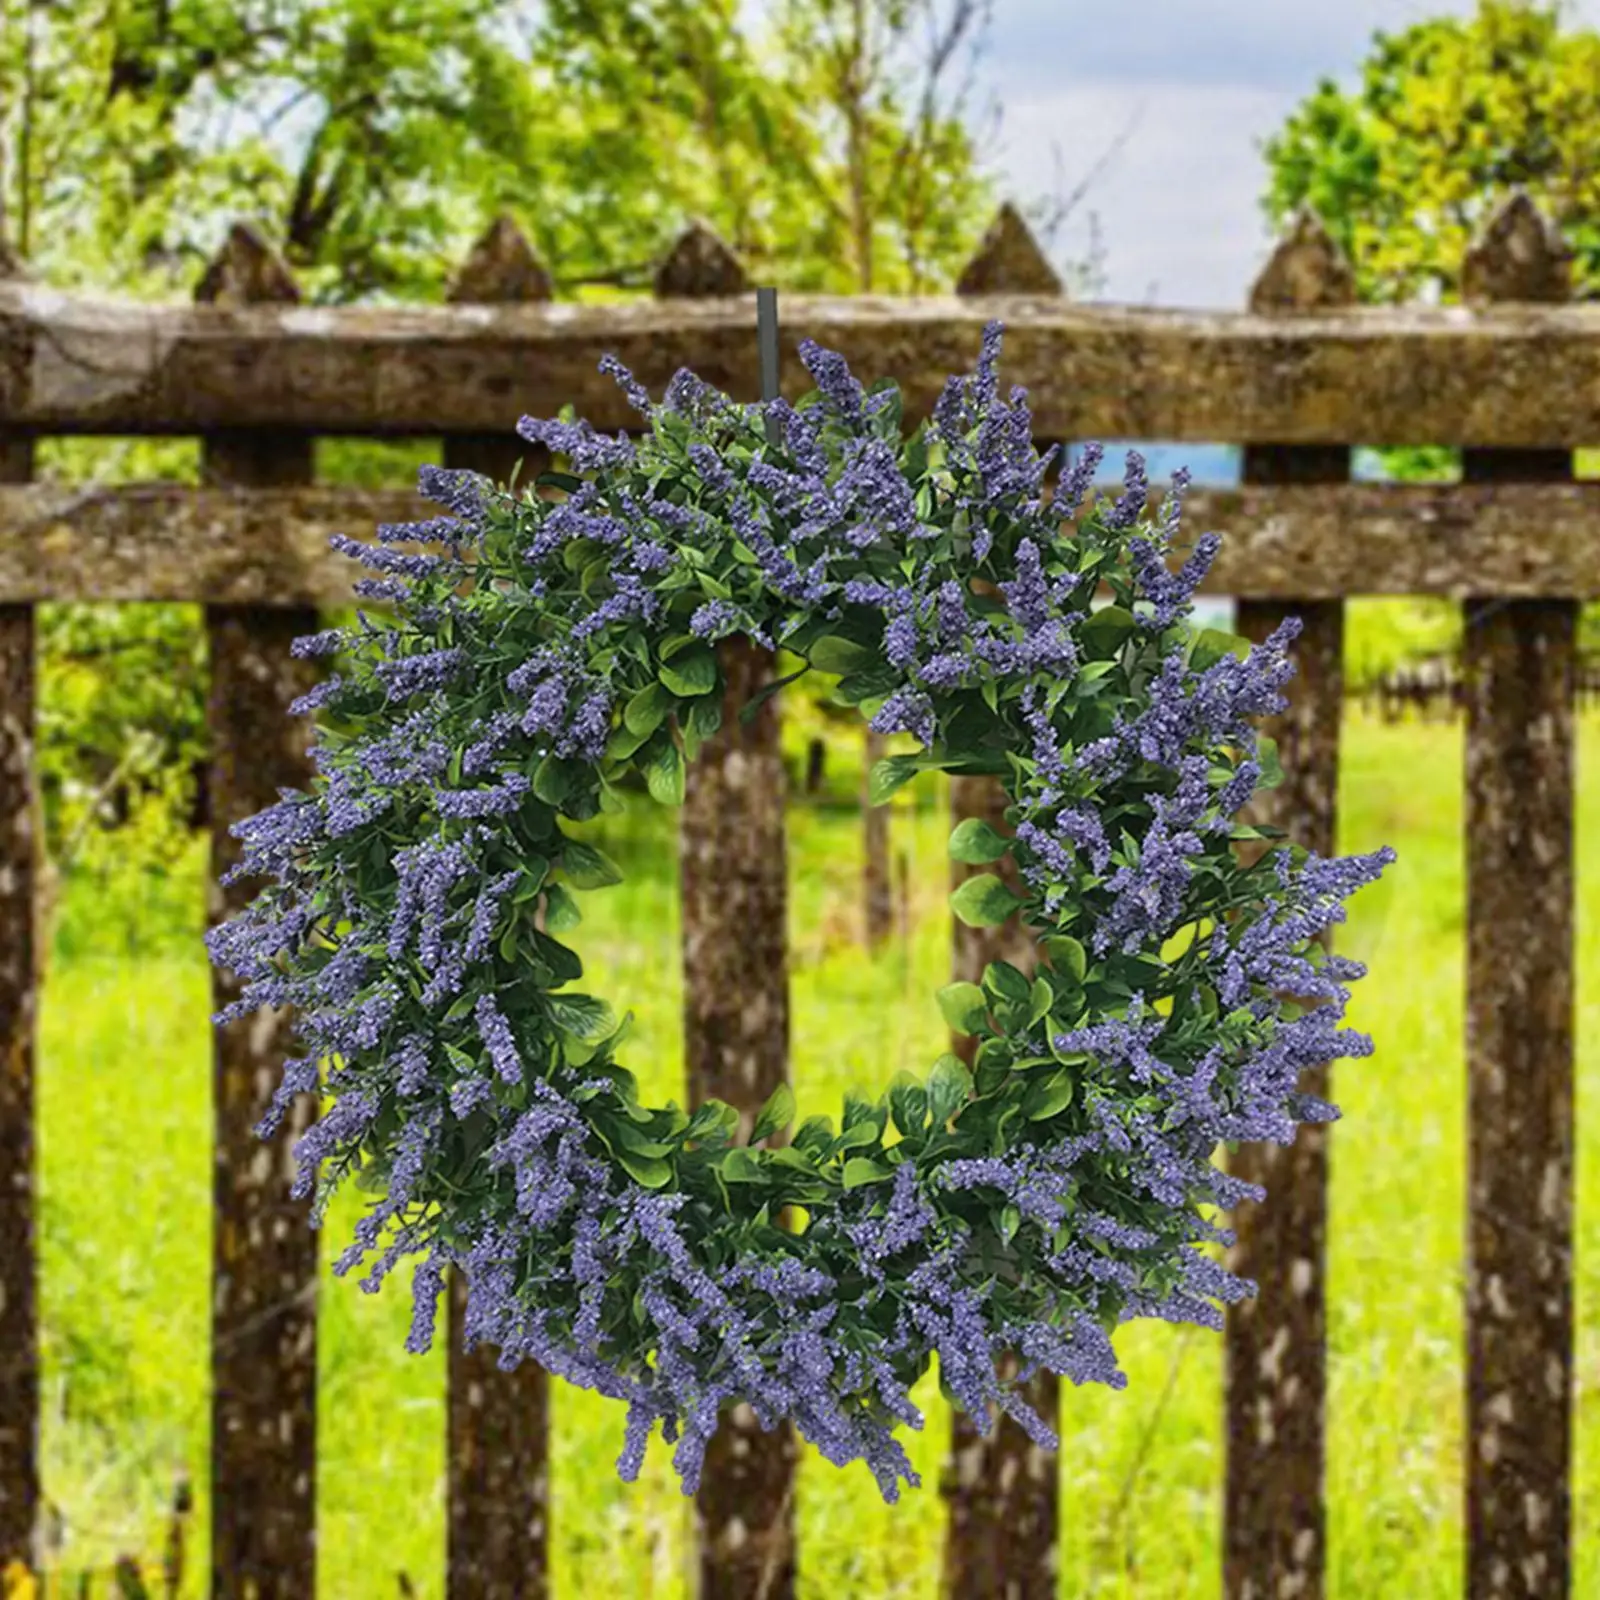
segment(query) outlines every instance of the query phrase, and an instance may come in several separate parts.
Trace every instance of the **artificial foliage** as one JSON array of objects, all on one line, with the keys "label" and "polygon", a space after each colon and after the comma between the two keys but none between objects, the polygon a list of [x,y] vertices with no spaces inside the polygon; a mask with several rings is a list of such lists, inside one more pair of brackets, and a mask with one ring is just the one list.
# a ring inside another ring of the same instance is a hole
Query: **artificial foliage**
[{"label": "artificial foliage", "polygon": [[[468,1275],[464,1336],[630,1404],[619,1472],[632,1479],[658,1422],[689,1494],[722,1408],[744,1400],[767,1429],[786,1416],[836,1465],[864,1458],[889,1501],[917,1478],[896,1434],[923,1421],[907,1394],[936,1354],[944,1393],[987,1427],[998,1408],[1050,1449],[1056,1436],[1017,1391],[1038,1370],[1122,1386],[1110,1333],[1137,1316],[1221,1326],[1219,1305],[1253,1292],[1202,1248],[1231,1238],[1207,1214],[1264,1193],[1211,1164],[1220,1145],[1278,1140],[1337,1111],[1296,1088],[1305,1068],[1372,1050],[1369,1038],[1339,1025],[1359,963],[1326,952],[1317,938],[1394,852],[1325,859],[1285,841],[1246,866],[1231,841],[1283,835],[1233,820],[1255,789],[1281,780],[1274,747],[1249,720],[1284,709],[1295,618],[1257,647],[1184,620],[1220,540],[1210,532],[1170,571],[1186,472],[1151,523],[1141,459],[1131,451],[1124,493],[1081,509],[1100,451],[1091,447],[1047,495],[1022,389],[998,397],[999,322],[986,327],[975,374],[950,380],[931,417],[906,440],[894,381],[863,389],[838,353],[801,343],[817,389],[801,400],[737,404],[681,369],[659,405],[611,356],[603,362],[650,425],[636,442],[572,418],[518,423],[566,467],[537,479],[562,499],[430,466],[420,488],[450,515],[379,528],[380,545],[332,541],[379,572],[356,588],[393,602],[393,620],[299,639],[299,655],[344,653],[340,669],[290,709],[319,715],[315,784],[239,824],[242,873],[275,879],[207,945],[245,984],[218,1024],[264,1005],[292,1005],[302,1042],[257,1133],[272,1137],[294,1095],[324,1090],[337,1102],[297,1143],[296,1197],[313,1197],[312,1226],[347,1177],[378,1196],[335,1271],[378,1257],[361,1283],[373,1291],[403,1256],[418,1252],[409,1350],[428,1349],[446,1268]],[[658,802],[681,803],[687,765],[724,715],[718,640],[731,633],[793,652],[884,732],[910,731],[924,748],[874,768],[875,802],[925,769],[998,777],[1013,836],[967,819],[950,836],[956,860],[1018,863],[1020,897],[994,872],[969,877],[951,897],[955,914],[977,926],[1022,916],[1038,938],[1036,974],[999,961],[936,997],[949,1026],[977,1040],[971,1071],[954,1053],[794,1129],[791,1091],[774,1093],[741,1143],[730,1106],[645,1106],[621,1057],[630,1019],[580,989],[579,896],[620,880],[620,867],[562,825],[620,808],[619,778],[637,768]]]}]

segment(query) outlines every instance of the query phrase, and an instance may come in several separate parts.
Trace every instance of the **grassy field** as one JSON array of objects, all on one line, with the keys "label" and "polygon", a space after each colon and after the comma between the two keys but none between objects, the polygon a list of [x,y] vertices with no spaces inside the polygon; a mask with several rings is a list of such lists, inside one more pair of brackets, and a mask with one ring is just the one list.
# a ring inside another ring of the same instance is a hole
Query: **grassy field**
[{"label": "grassy field", "polygon": [[[1462,1591],[1461,1481],[1464,1116],[1460,726],[1389,727],[1350,713],[1340,800],[1342,852],[1394,845],[1400,862],[1354,900],[1338,946],[1373,968],[1356,987],[1348,1021],[1374,1035],[1376,1055],[1336,1067],[1331,1246],[1330,1595],[1442,1600]],[[198,941],[202,896],[198,857],[147,906],[108,902],[92,883],[73,886],[41,1008],[41,1068],[45,1491],[65,1515],[63,1566],[104,1566],[123,1548],[158,1556],[173,1468],[190,1463],[199,1497],[186,1595],[205,1593],[210,1149],[208,964]],[[1139,1325],[1118,1335],[1131,1386],[1125,1392],[1067,1389],[1062,1406],[1062,1595],[1209,1599],[1218,1594],[1221,1339],[1208,1331]],[[363,1204],[353,1192],[328,1217],[319,1344],[319,1593],[342,1600],[395,1595],[403,1568],[422,1597],[443,1593],[444,1354],[405,1355],[409,1270],[374,1297],[327,1271]],[[845,1086],[882,1084],[900,1064],[923,1070],[945,1044],[932,993],[949,971],[943,795],[928,778],[904,793],[895,833],[910,858],[911,937],[872,966],[855,950],[859,829],[850,811],[795,810],[791,830],[793,1066],[802,1111],[836,1111]],[[658,1439],[638,1485],[616,1481],[623,1408],[561,1387],[554,1398],[553,1529],[556,1595],[681,1596],[687,1510]],[[625,1055],[649,1095],[665,1099],[681,1083],[680,982],[670,816],[649,812],[608,833],[631,875],[623,887],[584,898],[586,986],[638,1012],[639,1032]],[[808,1456],[799,1492],[802,1594],[818,1597],[934,1596],[943,1514],[935,1483],[948,1417],[929,1381],[926,1431],[909,1443],[926,1485],[884,1508],[864,1467],[840,1472]],[[1600,1593],[1600,1382],[1600,1117],[1579,1120],[1576,1593]],[[1600,791],[1593,779],[1600,720],[1585,719],[1580,752],[1578,1064],[1582,1104],[1600,1076],[1600,953],[1593,907],[1600,903]],[[164,956],[117,955],[118,926],[176,905],[197,931],[192,946]]]}]

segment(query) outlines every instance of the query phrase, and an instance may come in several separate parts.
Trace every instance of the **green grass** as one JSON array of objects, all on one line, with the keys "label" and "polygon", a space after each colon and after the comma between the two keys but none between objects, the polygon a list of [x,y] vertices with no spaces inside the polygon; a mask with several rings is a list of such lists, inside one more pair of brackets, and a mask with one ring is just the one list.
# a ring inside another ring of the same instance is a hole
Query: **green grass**
[{"label": "green grass", "polygon": [[[1355,896],[1338,947],[1369,962],[1348,1019],[1376,1038],[1375,1056],[1337,1065],[1330,1246],[1329,1594],[1443,1600],[1462,1591],[1461,1318],[1465,1106],[1462,987],[1461,728],[1442,724],[1389,727],[1350,713],[1340,796],[1342,852],[1393,844],[1401,857],[1380,884]],[[186,1595],[205,1593],[210,1161],[208,966],[200,945],[162,957],[96,956],[94,931],[107,909],[92,885],[76,885],[40,1008],[45,1491],[67,1516],[63,1567],[106,1566],[121,1548],[158,1554],[173,1466],[194,1467],[198,1501]],[[1062,1407],[1062,1595],[1211,1599],[1219,1594],[1221,1338],[1209,1331],[1138,1325],[1118,1335],[1131,1386],[1122,1393],[1067,1388]],[[342,1600],[395,1595],[401,1567],[423,1597],[443,1594],[444,1350],[408,1356],[409,1270],[372,1297],[325,1266],[348,1239],[363,1197],[345,1194],[328,1215],[319,1345],[319,1592]],[[947,976],[945,821],[927,779],[903,793],[923,808],[896,812],[896,839],[910,859],[912,938],[871,965],[854,948],[860,832],[853,813],[795,810],[791,829],[793,1069],[802,1109],[835,1112],[847,1084],[881,1085],[900,1064],[924,1069],[945,1043],[931,993]],[[623,1408],[558,1385],[554,1397],[553,1528],[556,1594],[683,1595],[687,1510],[658,1440],[637,1486],[616,1481]],[[842,1473],[808,1455],[798,1498],[803,1595],[934,1597],[943,1517],[935,1483],[949,1418],[932,1382],[923,1385],[928,1428],[908,1442],[926,1485],[885,1508],[863,1466]],[[656,814],[609,831],[631,874],[624,887],[584,897],[586,986],[636,1010],[639,1031],[626,1056],[652,1098],[676,1093],[682,1069],[677,903],[669,818]],[[1600,1117],[1578,1123],[1576,1593],[1600,1593],[1600,1454],[1594,1417],[1600,1361]],[[1600,720],[1585,718],[1580,735],[1578,1094],[1587,1105],[1600,1071],[1596,933],[1600,789],[1592,780]],[[187,893],[196,932],[203,900],[196,856]]]}]

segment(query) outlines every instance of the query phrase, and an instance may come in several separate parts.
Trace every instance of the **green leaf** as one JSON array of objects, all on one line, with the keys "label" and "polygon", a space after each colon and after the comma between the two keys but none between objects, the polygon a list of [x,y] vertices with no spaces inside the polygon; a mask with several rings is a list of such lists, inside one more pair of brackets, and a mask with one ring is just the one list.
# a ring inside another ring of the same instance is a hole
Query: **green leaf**
[{"label": "green leaf", "polygon": [[535,485],[541,487],[549,486],[558,488],[570,493],[578,491],[582,486],[583,480],[569,473],[557,471],[547,471],[538,475],[535,480]]},{"label": "green leaf", "polygon": [[951,1028],[958,1033],[969,1036],[976,1034],[986,1019],[988,1007],[987,998],[979,985],[966,981],[958,981],[940,988],[936,996],[940,1011]]},{"label": "green leaf", "polygon": [[1049,1013],[1054,1000],[1054,994],[1051,986],[1046,978],[1041,975],[1036,978],[1031,991],[1029,1015],[1027,1026],[1031,1028]]},{"label": "green leaf", "polygon": [[839,635],[826,635],[814,641],[807,653],[807,658],[811,667],[822,672],[844,676],[876,664],[878,657],[874,652],[859,643]]},{"label": "green leaf", "polygon": [[1248,658],[1252,643],[1247,639],[1223,630],[1206,628],[1195,633],[1188,658],[1188,666],[1197,673],[1204,671],[1228,654],[1232,654],[1242,660]]},{"label": "green leaf", "polygon": [[950,897],[950,905],[962,922],[971,927],[990,927],[1002,924],[1027,902],[1016,894],[995,874],[980,874],[965,880]]},{"label": "green leaf", "polygon": [[947,1051],[937,1059],[929,1073],[927,1085],[927,1096],[931,1124],[936,1129],[942,1129],[947,1121],[972,1093],[973,1077],[959,1057]]},{"label": "green leaf", "polygon": [[795,1115],[795,1099],[790,1085],[785,1082],[780,1084],[769,1097],[758,1114],[752,1127],[749,1139],[749,1144],[756,1144],[789,1125]]},{"label": "green leaf", "polygon": [[896,1073],[888,1094],[891,1115],[902,1136],[909,1137],[922,1133],[926,1124],[928,1108],[927,1093],[914,1075],[902,1069]]},{"label": "green leaf", "polygon": [[1231,827],[1229,835],[1230,840],[1256,839],[1275,840],[1289,837],[1284,829],[1266,824],[1249,824],[1237,823]]},{"label": "green leaf", "polygon": [[1256,759],[1261,769],[1261,776],[1258,782],[1258,788],[1268,790],[1278,787],[1284,780],[1284,773],[1279,761],[1278,747],[1275,738],[1263,735],[1258,737]]},{"label": "green leaf", "polygon": [[767,1173],[763,1163],[756,1153],[742,1146],[735,1146],[724,1153],[719,1164],[724,1180],[731,1183],[760,1183],[766,1181]]},{"label": "green leaf", "polygon": [[653,683],[641,690],[630,699],[623,712],[623,722],[630,732],[646,736],[653,732],[665,718],[671,705],[670,698],[660,683]]},{"label": "green leaf", "polygon": [[949,854],[952,859],[970,864],[987,864],[999,859],[1007,853],[1013,841],[1002,835],[987,822],[978,818],[967,818],[960,822],[950,835]]},{"label": "green leaf", "polygon": [[834,697],[838,704],[867,706],[876,697],[886,697],[894,692],[900,681],[897,674],[889,668],[859,671],[840,679]]},{"label": "green leaf", "polygon": [[1056,1114],[1070,1104],[1074,1093],[1074,1079],[1070,1070],[1064,1069],[1038,1079],[1029,1086],[1022,1103],[1025,1117],[1031,1121],[1042,1120]]},{"label": "green leaf", "polygon": [[[786,1145],[765,1152],[765,1159],[769,1168],[780,1168],[816,1179],[818,1173],[816,1163],[811,1154],[801,1147]],[[818,1188],[817,1193],[821,1194],[826,1191]]]},{"label": "green leaf", "polygon": [[701,1104],[693,1113],[683,1131],[683,1138],[687,1141],[702,1140],[715,1133],[729,1134],[737,1127],[738,1114],[735,1108],[723,1101],[711,1099]]},{"label": "green leaf", "polygon": [[582,920],[582,912],[573,896],[563,885],[556,883],[547,887],[544,924],[547,931],[554,933],[567,931],[579,925]]},{"label": "green leaf", "polygon": [[[764,685],[737,713],[738,720],[741,726],[748,726],[754,720],[762,704],[785,687],[794,682],[811,670],[809,662],[793,673]],[[718,704],[718,716],[720,720],[721,712],[719,699]],[[715,731],[715,724],[710,731]]]},{"label": "green leaf", "polygon": [[516,904],[526,903],[536,897],[548,873],[550,864],[546,857],[535,855],[523,858],[521,865],[521,876],[511,895],[511,903]]},{"label": "green leaf", "polygon": [[615,1026],[616,1019],[611,1006],[604,1000],[584,994],[556,994],[545,997],[553,1019],[558,1027],[582,1039],[594,1039],[611,1031]]},{"label": "green leaf", "polygon": [[1077,984],[1082,984],[1086,972],[1087,960],[1085,949],[1078,940],[1068,935],[1047,935],[1041,942],[1054,967]]},{"label": "green leaf", "polygon": [[869,804],[875,806],[884,803],[893,794],[916,776],[919,768],[911,762],[916,758],[897,756],[892,756],[880,760],[873,765],[869,774],[868,793]]},{"label": "green leaf", "polygon": [[1010,1048],[1003,1040],[988,1038],[981,1042],[974,1056],[974,1068],[975,1088],[978,1096],[990,1095],[1001,1086],[1011,1071]]},{"label": "green leaf", "polygon": [[702,644],[699,648],[686,652],[659,669],[658,676],[662,684],[674,694],[682,698],[688,698],[708,693],[717,685],[717,666],[714,651]]},{"label": "green leaf", "polygon": [[1020,1003],[1028,1000],[1030,993],[1029,979],[1010,962],[994,961],[987,964],[982,975],[982,984],[986,992],[998,998]]},{"label": "green leaf", "polygon": [[893,1170],[880,1162],[865,1157],[853,1157],[845,1163],[843,1174],[843,1187],[848,1190],[893,1177]]},{"label": "green leaf", "polygon": [[653,729],[645,732],[635,732],[624,724],[616,728],[611,735],[605,750],[606,758],[614,760],[624,760],[635,753],[648,739]]},{"label": "green leaf", "polygon": [[551,753],[543,759],[533,775],[532,789],[536,797],[553,806],[559,806],[569,793],[572,775],[568,763]]},{"label": "green leaf", "polygon": [[647,766],[645,773],[648,791],[658,803],[670,806],[682,806],[686,792],[686,767],[682,753],[672,741],[666,740],[655,757]]},{"label": "green leaf", "polygon": [[998,1232],[1003,1245],[1009,1245],[1019,1229],[1022,1218],[1020,1208],[1013,1202],[1008,1202],[1001,1209]]},{"label": "green leaf", "polygon": [[791,1141],[792,1147],[821,1153],[833,1143],[834,1136],[831,1118],[825,1115],[812,1115],[803,1122]]},{"label": "green leaf", "polygon": [[869,1119],[855,1124],[843,1130],[836,1140],[836,1148],[841,1152],[865,1147],[877,1144],[881,1137],[879,1129],[875,1121]]},{"label": "green leaf", "polygon": [[684,713],[686,732],[704,740],[717,732],[721,725],[723,713],[722,698],[720,694],[710,694],[689,702]]},{"label": "green leaf", "polygon": [[565,841],[560,865],[572,886],[582,891],[615,885],[623,881],[623,874],[619,866],[600,849],[584,842],[570,838]]},{"label": "green leaf", "polygon": [[1137,630],[1138,624],[1133,614],[1119,605],[1111,604],[1091,613],[1090,617],[1077,626],[1076,635],[1088,659],[1104,659],[1114,656],[1126,640]]},{"label": "green leaf", "polygon": [[643,1155],[623,1147],[614,1152],[618,1161],[634,1180],[646,1188],[655,1189],[663,1187],[670,1182],[673,1176],[673,1167],[668,1159]]}]

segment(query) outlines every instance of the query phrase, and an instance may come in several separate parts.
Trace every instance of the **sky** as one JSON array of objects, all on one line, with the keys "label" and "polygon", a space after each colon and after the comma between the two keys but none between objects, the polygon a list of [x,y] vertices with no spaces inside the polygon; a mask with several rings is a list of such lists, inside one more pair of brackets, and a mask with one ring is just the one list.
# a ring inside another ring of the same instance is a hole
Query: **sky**
[{"label": "sky", "polygon": [[[974,109],[995,95],[1002,115],[993,169],[1014,200],[1076,188],[1125,131],[1127,138],[1061,231],[1051,254],[1057,265],[1089,254],[1088,212],[1098,213],[1107,300],[1124,303],[1239,309],[1272,244],[1259,208],[1266,175],[1259,148],[1325,75],[1353,90],[1375,31],[1398,32],[1428,18],[1475,15],[1477,0],[1114,0],[995,0],[983,54],[972,67]],[[1600,29],[1600,0],[1566,0],[1565,25]],[[744,11],[758,30],[770,0],[744,0]],[[940,17],[950,14],[950,0],[936,0]]]},{"label": "sky", "polygon": [[[993,165],[1002,191],[1023,205],[1037,195],[1072,192],[1126,134],[1048,251],[1057,268],[1090,255],[1089,212],[1096,212],[1105,284],[1099,298],[1118,303],[1240,310],[1274,243],[1260,209],[1266,169],[1259,148],[1325,76],[1353,91],[1376,31],[1395,33],[1431,18],[1475,15],[1478,0],[1113,0],[996,0],[981,56],[960,62],[972,74],[969,106],[975,115],[997,100],[1001,116]],[[1164,483],[1179,464],[1189,467],[1196,484],[1232,484],[1238,479],[1238,450],[1226,445],[1105,440],[1100,482],[1122,481],[1129,444],[1141,449],[1152,484]],[[1600,0],[1565,0],[1564,26],[1600,29]],[[1209,625],[1231,625],[1232,602],[1201,597],[1195,619]],[[744,12],[757,33],[769,0],[744,0]],[[1354,474],[1375,476],[1371,455],[1356,452]],[[935,0],[939,17],[950,15],[950,0]]]}]

